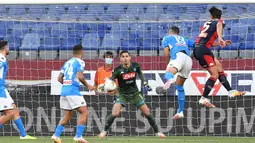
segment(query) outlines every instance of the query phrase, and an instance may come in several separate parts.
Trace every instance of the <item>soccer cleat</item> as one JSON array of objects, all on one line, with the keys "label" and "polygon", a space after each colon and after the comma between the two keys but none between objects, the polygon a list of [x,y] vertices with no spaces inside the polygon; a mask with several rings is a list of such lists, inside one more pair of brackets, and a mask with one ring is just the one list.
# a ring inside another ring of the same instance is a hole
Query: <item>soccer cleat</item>
[{"label": "soccer cleat", "polygon": [[165,138],[166,137],[163,133],[159,132],[155,134],[157,135],[156,136],[161,138]]},{"label": "soccer cleat", "polygon": [[73,139],[75,141],[79,143],[89,143],[82,137],[79,138],[75,136]]},{"label": "soccer cleat", "polygon": [[199,104],[210,108],[215,108],[216,106],[210,102],[210,100],[204,97],[201,97],[199,101]]},{"label": "soccer cleat", "polygon": [[60,138],[54,135],[51,137],[51,140],[55,141],[53,142],[56,143],[62,143],[62,142]]},{"label": "soccer cleat", "polygon": [[231,98],[239,96],[241,96],[245,95],[245,92],[241,92],[236,90],[230,90],[229,93],[229,97]]},{"label": "soccer cleat", "polygon": [[176,81],[173,79],[168,80],[163,86],[163,89],[166,90],[170,87],[170,85],[174,83]]},{"label": "soccer cleat", "polygon": [[38,138],[34,137],[30,136],[31,135],[27,135],[23,137],[21,135],[20,138],[22,140],[36,140]]},{"label": "soccer cleat", "polygon": [[106,134],[107,136],[107,131],[103,131],[99,134],[99,138],[103,138],[101,139],[105,138]]},{"label": "soccer cleat", "polygon": [[175,119],[180,119],[184,118],[183,112],[179,112],[181,113],[176,113],[174,117],[172,118]]}]

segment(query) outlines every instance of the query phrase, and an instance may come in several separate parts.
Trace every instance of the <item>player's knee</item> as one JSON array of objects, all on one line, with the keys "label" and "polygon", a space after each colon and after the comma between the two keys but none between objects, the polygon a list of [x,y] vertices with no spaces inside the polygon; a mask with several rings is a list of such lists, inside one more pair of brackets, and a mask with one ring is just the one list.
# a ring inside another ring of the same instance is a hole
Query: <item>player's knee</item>
[{"label": "player's knee", "polygon": [[185,97],[184,90],[183,86],[181,86],[177,84],[176,85],[176,89],[178,93],[178,99],[180,100],[184,100]]},{"label": "player's knee", "polygon": [[168,80],[174,78],[174,75],[170,72],[167,71],[164,76],[165,79]]}]

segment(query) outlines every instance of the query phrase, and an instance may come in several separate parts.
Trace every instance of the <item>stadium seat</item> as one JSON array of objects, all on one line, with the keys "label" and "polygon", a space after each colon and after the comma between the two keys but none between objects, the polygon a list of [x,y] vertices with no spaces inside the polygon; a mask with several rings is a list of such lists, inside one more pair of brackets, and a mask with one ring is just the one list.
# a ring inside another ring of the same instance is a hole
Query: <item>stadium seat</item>
[{"label": "stadium seat", "polygon": [[154,21],[158,20],[159,16],[159,15],[151,13],[146,13],[148,14],[140,14],[139,16],[139,20],[146,21]]},{"label": "stadium seat", "polygon": [[67,14],[81,14],[85,12],[85,8],[88,8],[88,5],[84,5],[78,4],[80,5],[69,5],[64,7],[68,9],[67,11]]},{"label": "stadium seat", "polygon": [[143,14],[145,10],[144,5],[140,4],[129,4],[126,11],[127,14],[131,14],[138,15]]},{"label": "stadium seat", "polygon": [[162,5],[156,4],[150,4],[147,8],[146,12],[147,14],[151,14],[158,15],[159,17],[159,15],[164,13]]},{"label": "stadium seat", "polygon": [[106,14],[109,15],[113,15],[111,16],[115,17],[115,19],[120,17],[120,15],[125,14],[124,10],[124,6],[119,4],[110,4],[107,9]]},{"label": "stadium seat", "polygon": [[82,14],[81,16],[80,14],[79,20],[82,21],[97,21],[97,16],[93,14]]},{"label": "stadium seat", "polygon": [[16,37],[24,37],[25,35],[26,33],[27,35],[28,31],[27,25],[15,24],[13,27],[12,35]]},{"label": "stadium seat", "polygon": [[142,56],[157,56],[158,54],[158,52],[157,52],[159,49],[160,45],[160,41],[157,39],[144,39],[142,43],[142,45],[139,49],[139,55]]},{"label": "stadium seat", "polygon": [[31,5],[30,7],[29,5],[29,9],[28,13],[31,14],[42,14],[40,15],[45,14],[46,14],[46,7],[42,5]]},{"label": "stadium seat", "polygon": [[83,37],[82,44],[83,47],[85,51],[85,55],[84,58],[87,59],[97,59],[98,57],[98,50],[100,46],[100,41],[99,37],[97,33],[90,33],[92,34],[87,34]]},{"label": "stadium seat", "polygon": [[72,56],[72,51],[71,51],[73,46],[79,44],[81,44],[80,39],[76,38],[64,38],[62,42],[62,44],[59,51],[59,59],[64,60],[70,59]]},{"label": "stadium seat", "polygon": [[121,44],[120,35],[116,34],[105,34],[102,44],[101,48],[99,49],[114,50],[112,49],[117,50],[121,47]]},{"label": "stadium seat", "polygon": [[115,21],[119,18],[111,14],[103,14],[105,15],[101,15],[97,17],[99,20],[100,21]]},{"label": "stadium seat", "polygon": [[136,18],[134,14],[122,14],[119,19],[119,21],[136,21]]},{"label": "stadium seat", "polygon": [[227,50],[223,49],[225,50],[220,50],[220,58],[221,58],[225,59],[223,58],[229,59],[233,59],[237,57],[238,57],[238,51],[236,50]]},{"label": "stadium seat", "polygon": [[46,37],[42,39],[42,41],[41,45],[39,49],[39,59],[44,60],[53,60],[57,59],[59,47],[60,47],[60,38],[58,38]]},{"label": "stadium seat", "polygon": [[48,7],[48,11],[46,11],[50,14],[54,14],[57,15],[65,14],[65,7],[62,5],[51,5]]},{"label": "stadium seat", "polygon": [[178,18],[178,16],[174,15],[164,14],[160,14],[159,19],[157,19],[161,21],[168,20],[177,20]]},{"label": "stadium seat", "polygon": [[8,15],[14,15],[19,16],[25,14],[26,14],[26,10],[24,6],[25,5],[11,5],[9,11],[8,10]]},{"label": "stadium seat", "polygon": [[19,48],[21,45],[21,38],[12,36],[10,34],[10,36],[3,38],[8,41],[8,43],[10,50],[19,50]]},{"label": "stadium seat", "polygon": [[43,14],[40,19],[40,20],[47,21],[57,21],[56,15],[54,14]]},{"label": "stadium seat", "polygon": [[61,23],[57,24],[54,24],[52,25],[51,34],[53,37],[59,37],[66,38],[68,34],[68,28],[67,24]]},{"label": "stadium seat", "polygon": [[87,12],[87,14],[92,14],[98,16],[96,15],[101,15],[105,13],[104,10],[104,9],[103,5],[99,4],[95,5],[89,5]]},{"label": "stadium seat", "polygon": [[[244,59],[253,59],[255,56],[255,50],[240,50],[240,57]],[[255,43],[252,44],[255,46]]]},{"label": "stadium seat", "polygon": [[20,48],[18,49],[20,50],[19,53],[19,57],[24,60],[33,60],[38,59],[38,56],[37,51],[40,46],[40,39],[38,34],[26,34],[22,42],[22,44]]},{"label": "stadium seat", "polygon": [[78,14],[63,14],[59,16],[60,20],[63,21],[69,21],[67,22],[71,21],[75,21],[81,16]]}]

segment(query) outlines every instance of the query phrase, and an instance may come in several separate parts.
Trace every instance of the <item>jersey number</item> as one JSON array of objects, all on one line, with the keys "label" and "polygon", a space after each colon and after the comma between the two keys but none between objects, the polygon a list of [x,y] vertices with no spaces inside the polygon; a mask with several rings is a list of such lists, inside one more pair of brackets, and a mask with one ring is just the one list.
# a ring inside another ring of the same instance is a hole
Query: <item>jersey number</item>
[{"label": "jersey number", "polygon": [[73,72],[73,68],[72,64],[73,66],[73,62],[69,62],[71,63],[67,63],[65,66],[65,67],[64,76],[65,74],[64,79],[66,79],[67,80],[72,78]]},{"label": "jersey number", "polygon": [[200,32],[199,37],[204,38],[206,38],[208,34],[208,33],[205,32],[209,29],[211,22],[205,22],[203,28],[204,29]]}]

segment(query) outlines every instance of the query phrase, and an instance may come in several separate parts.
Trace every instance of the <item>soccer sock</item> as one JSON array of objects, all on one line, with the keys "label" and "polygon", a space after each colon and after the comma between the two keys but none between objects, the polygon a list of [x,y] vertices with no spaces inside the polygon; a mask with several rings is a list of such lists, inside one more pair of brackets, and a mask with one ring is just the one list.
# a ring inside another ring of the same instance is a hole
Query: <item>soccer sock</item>
[{"label": "soccer sock", "polygon": [[151,113],[147,118],[149,122],[155,133],[158,133],[159,131],[158,127],[155,121],[155,119],[152,115]]},{"label": "soccer sock", "polygon": [[219,78],[218,78],[221,83],[225,88],[227,91],[233,90],[232,89],[223,71],[219,73]]},{"label": "soccer sock", "polygon": [[78,125],[76,131],[76,137],[80,138],[81,136],[82,138],[82,135],[86,127],[85,125]]},{"label": "soccer sock", "polygon": [[214,86],[214,85],[216,81],[216,79],[212,77],[210,77],[207,81],[205,85],[204,92],[203,93],[203,97],[207,98],[210,92]]},{"label": "soccer sock", "polygon": [[19,130],[20,134],[20,136],[25,137],[27,135],[25,130],[24,127],[24,126],[22,122],[21,118],[18,118],[18,119],[14,121],[16,125]]},{"label": "soccer sock", "polygon": [[183,112],[184,107],[185,103],[185,92],[183,86],[178,86],[180,85],[176,84],[176,88],[178,93],[178,105],[179,103],[178,109],[178,113]]},{"label": "soccer sock", "polygon": [[3,128],[3,124],[0,124],[0,129]]},{"label": "soccer sock", "polygon": [[172,73],[168,72],[166,72],[164,76],[164,77],[167,81],[174,78],[174,75]]},{"label": "soccer sock", "polygon": [[106,119],[105,128],[104,126],[104,131],[108,131],[108,130],[114,121],[116,117],[112,116],[112,114],[110,114]]},{"label": "soccer sock", "polygon": [[60,125],[58,125],[55,131],[55,136],[60,137],[60,136],[64,129],[64,126]]}]

